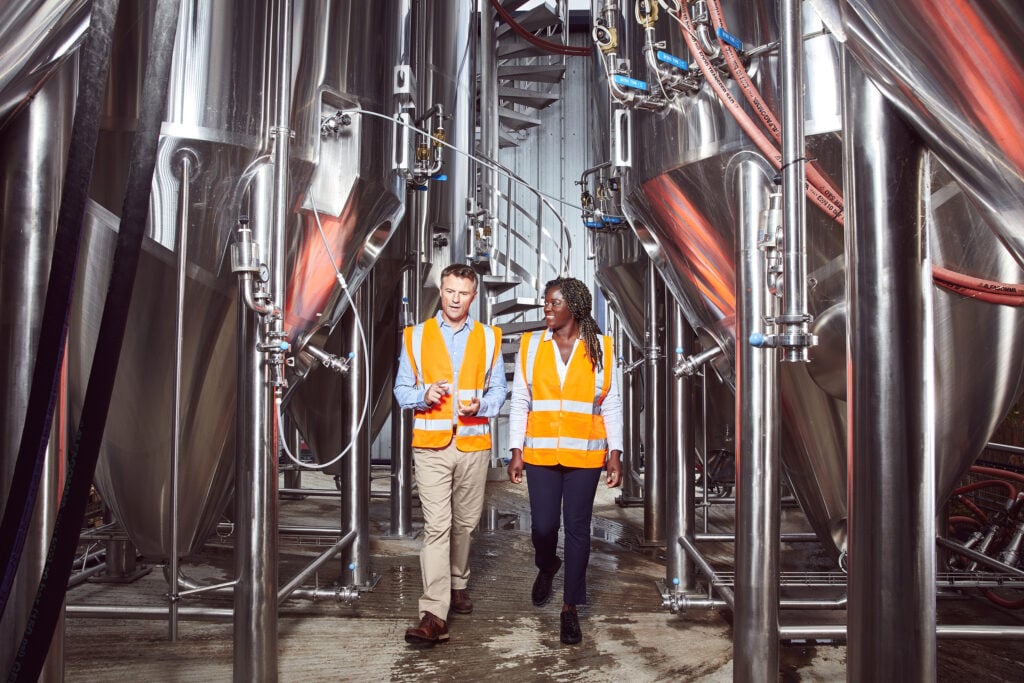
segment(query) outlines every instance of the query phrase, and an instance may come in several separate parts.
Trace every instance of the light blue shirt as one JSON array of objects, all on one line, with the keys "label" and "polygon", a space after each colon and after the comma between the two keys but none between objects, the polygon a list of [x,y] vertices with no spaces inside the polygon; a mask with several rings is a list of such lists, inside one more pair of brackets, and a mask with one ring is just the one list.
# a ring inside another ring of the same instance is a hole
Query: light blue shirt
[{"label": "light blue shirt", "polygon": [[[427,388],[418,386],[404,342],[401,347],[393,393],[401,408],[412,408],[419,411],[427,410],[428,406],[424,401]],[[438,323],[455,375],[452,379],[452,389],[459,386],[458,373],[462,363],[467,341],[473,326],[479,324],[469,316],[460,329],[456,330],[445,321],[439,310],[435,317]],[[503,362],[500,357],[500,347],[495,350],[499,357],[492,370],[489,383],[480,399],[480,407],[476,417],[496,417],[507,397],[507,386]]]}]

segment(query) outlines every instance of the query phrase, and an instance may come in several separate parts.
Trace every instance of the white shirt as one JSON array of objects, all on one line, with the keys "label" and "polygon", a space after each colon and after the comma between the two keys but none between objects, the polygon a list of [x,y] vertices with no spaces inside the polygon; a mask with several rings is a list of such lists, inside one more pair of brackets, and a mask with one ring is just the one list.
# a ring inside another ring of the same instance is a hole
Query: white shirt
[{"label": "white shirt", "polygon": [[[521,350],[517,354],[510,403],[509,430],[509,449],[522,449],[525,441],[527,418],[531,398],[529,389],[523,376],[521,354]],[[622,403],[619,389],[618,368],[613,368],[609,390],[600,406],[599,411],[604,420],[609,451],[623,451],[623,428]],[[563,385],[568,367],[557,347],[553,351],[560,380]],[[549,343],[554,344],[552,330],[546,329],[541,343]],[[576,339],[569,359],[578,352],[585,353]]]}]

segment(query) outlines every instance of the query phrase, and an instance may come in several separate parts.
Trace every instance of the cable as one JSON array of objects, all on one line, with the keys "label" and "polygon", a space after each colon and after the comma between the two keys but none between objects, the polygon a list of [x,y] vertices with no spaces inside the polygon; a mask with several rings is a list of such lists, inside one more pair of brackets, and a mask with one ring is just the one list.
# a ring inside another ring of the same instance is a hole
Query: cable
[{"label": "cable", "polygon": [[[349,306],[355,319],[355,323],[363,349],[362,354],[364,369],[365,394],[366,398],[363,404],[359,420],[354,431],[358,432],[364,425],[368,411],[368,406],[370,402],[370,370],[368,357],[370,352],[363,325],[356,306],[350,294],[344,277],[336,263],[325,234],[311,189],[308,194],[313,213],[322,241],[339,283],[349,302]],[[292,453],[287,445],[287,439],[281,439],[280,442],[287,457],[299,466],[306,469],[317,470],[325,469],[336,463],[349,452],[354,444],[354,439],[344,449],[328,462],[316,465],[303,462]],[[282,433],[283,418],[281,400],[279,396],[276,400],[275,413],[278,434]]]},{"label": "cable", "polygon": [[[758,89],[750,79],[740,59],[737,51],[727,41],[719,40],[729,70],[751,107],[759,114],[759,118],[764,126],[771,134],[777,142],[781,142],[781,128],[778,122],[778,118],[762,97]],[[841,209],[843,203],[843,197],[835,184],[814,160],[807,159],[806,175],[809,182]],[[717,30],[727,31],[725,20],[718,0],[706,0],[713,25]],[[787,165],[796,161],[787,162]]]},{"label": "cable", "polygon": [[586,47],[564,45],[545,40],[534,35],[518,24],[509,12],[502,6],[498,0],[491,0],[491,4],[499,16],[520,36],[532,44],[546,51],[562,55],[587,57],[592,54],[592,48]]},{"label": "cable", "polygon": [[88,33],[80,57],[79,80],[66,168],[63,180],[52,256],[30,387],[21,439],[11,478],[17,485],[10,485],[0,525],[0,560],[4,565],[0,586],[0,618],[4,613],[17,572],[35,507],[52,424],[68,329],[68,320],[74,289],[90,181],[93,172],[101,111],[110,62],[110,49],[118,4],[117,0],[96,0],[91,9]]},{"label": "cable", "polygon": [[153,175],[156,164],[160,131],[165,109],[178,16],[176,0],[158,0],[153,17],[153,38],[147,58],[138,124],[131,148],[130,163],[113,262],[95,352],[83,401],[78,428],[69,451],[67,474],[45,564],[21,644],[11,666],[8,681],[36,681],[46,658],[63,603],[100,450],[127,324],[132,292],[138,267],[151,197]]},{"label": "cable", "polygon": [[[711,63],[709,58],[697,44],[689,18],[684,11],[672,16],[680,25],[682,35],[706,80],[741,128],[760,150],[778,170],[782,165],[781,153],[765,136],[742,108],[739,103],[725,85],[717,69]],[[840,224],[844,222],[843,208],[835,203],[810,183],[805,183],[805,193],[820,210]]]}]

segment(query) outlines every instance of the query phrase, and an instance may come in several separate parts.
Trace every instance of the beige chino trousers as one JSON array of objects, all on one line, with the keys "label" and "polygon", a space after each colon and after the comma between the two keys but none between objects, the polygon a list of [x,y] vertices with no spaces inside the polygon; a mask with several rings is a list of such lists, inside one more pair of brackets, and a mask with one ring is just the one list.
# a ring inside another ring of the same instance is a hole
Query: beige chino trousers
[{"label": "beige chino trousers", "polygon": [[470,575],[469,558],[472,533],[478,524],[482,513],[490,451],[463,452],[456,449],[454,437],[447,447],[439,449],[413,448],[416,482],[424,519],[423,542],[420,557],[424,593],[418,603],[420,617],[428,611],[447,622],[452,590],[466,589]]}]

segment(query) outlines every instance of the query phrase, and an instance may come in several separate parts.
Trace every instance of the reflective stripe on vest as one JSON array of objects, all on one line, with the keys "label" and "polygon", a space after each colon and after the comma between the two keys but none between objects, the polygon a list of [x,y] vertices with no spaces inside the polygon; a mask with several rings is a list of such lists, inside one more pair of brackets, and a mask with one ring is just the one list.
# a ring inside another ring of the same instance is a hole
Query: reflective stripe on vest
[{"label": "reflective stripe on vest", "polygon": [[[601,372],[595,372],[585,352],[570,357],[564,382],[558,380],[556,354],[559,350],[553,341],[549,347],[542,347],[543,333],[527,333],[521,342],[521,362],[530,400],[526,437],[524,443],[524,460],[530,464],[547,465],[561,464],[574,467],[599,467],[603,465],[607,449],[606,432],[600,413],[601,405],[610,388],[613,363],[610,339],[603,335],[599,337],[604,368]],[[537,361],[543,351],[545,355],[550,351],[550,364],[546,361],[542,371],[545,375],[538,376]],[[580,385],[584,376],[593,376],[593,384],[588,380],[587,389]]]},{"label": "reflective stripe on vest", "polygon": [[[469,333],[458,380],[462,387],[453,387],[454,394],[442,397],[441,401],[425,410],[417,410],[413,424],[413,447],[442,448],[452,442],[454,426],[457,449],[464,451],[490,450],[491,442],[488,417],[458,416],[455,409],[458,399],[480,398],[487,390],[500,342],[500,330],[475,322]],[[447,349],[436,317],[405,330],[404,339],[407,352],[419,389],[440,379],[451,379],[454,375]],[[425,359],[424,346],[435,346],[427,350]],[[431,341],[425,345],[428,336]]]}]

